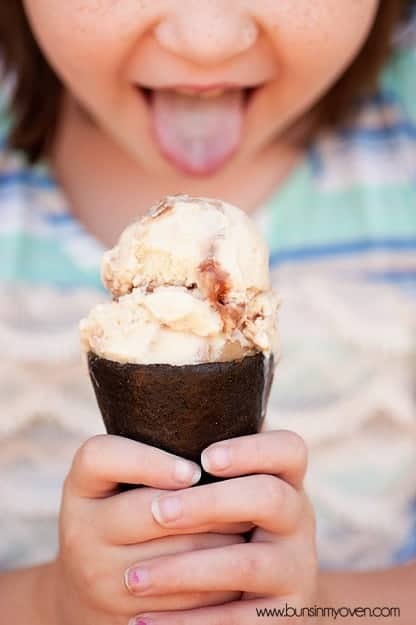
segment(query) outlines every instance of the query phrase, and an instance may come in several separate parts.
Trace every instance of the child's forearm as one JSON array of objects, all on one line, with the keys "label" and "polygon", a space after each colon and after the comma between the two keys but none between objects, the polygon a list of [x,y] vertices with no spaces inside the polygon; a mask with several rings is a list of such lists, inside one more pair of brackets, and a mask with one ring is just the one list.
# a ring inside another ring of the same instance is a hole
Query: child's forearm
[{"label": "child's forearm", "polygon": [[11,624],[30,623],[30,625],[59,625],[56,621],[54,612],[53,567],[52,563],[41,566],[13,571],[0,574],[0,624]]},{"label": "child's forearm", "polygon": [[[415,616],[414,607],[416,584],[416,562],[409,565],[387,569],[382,571],[361,573],[322,573],[320,577],[320,607],[325,608],[351,609],[351,617],[341,618],[341,611],[337,620],[341,621],[347,625],[358,623],[362,625],[373,625],[377,620],[382,620],[383,625],[415,625]],[[323,616],[322,623],[328,622],[327,616]],[[356,614],[352,613],[355,608]]]}]

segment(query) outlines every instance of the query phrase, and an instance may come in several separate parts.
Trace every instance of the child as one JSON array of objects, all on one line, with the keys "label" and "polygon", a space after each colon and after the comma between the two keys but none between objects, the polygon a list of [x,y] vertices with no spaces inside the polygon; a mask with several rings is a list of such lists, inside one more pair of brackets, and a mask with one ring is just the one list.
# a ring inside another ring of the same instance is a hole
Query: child
[{"label": "child", "polygon": [[[4,357],[0,372],[0,516],[2,529],[0,595],[3,622],[51,625],[111,623],[206,625],[254,623],[258,607],[371,606],[391,611],[384,622],[413,623],[411,608],[416,577],[416,429],[414,395],[415,366],[416,185],[415,32],[410,16],[413,2],[396,0],[279,0],[203,0],[66,0],[3,0],[0,6],[0,38],[4,67],[0,201],[0,334]],[[80,368],[77,322],[102,295],[99,279],[100,256],[126,225],[164,195],[178,192],[221,197],[249,211],[270,239],[273,279],[283,301],[281,316],[282,354],[270,407],[268,432],[215,446],[204,454],[203,465],[219,476],[236,478],[208,486],[187,489],[198,477],[198,468],[144,445],[108,436],[91,437],[103,430],[85,371]],[[59,491],[66,474],[60,514],[59,556],[55,557]],[[148,487],[117,495],[119,481],[142,483]],[[304,440],[309,450],[308,476],[303,490],[306,457]],[[380,73],[395,40],[394,58]],[[296,622],[314,622],[304,613]],[[240,536],[252,528],[249,542]],[[390,610],[400,606],[400,619]]]}]

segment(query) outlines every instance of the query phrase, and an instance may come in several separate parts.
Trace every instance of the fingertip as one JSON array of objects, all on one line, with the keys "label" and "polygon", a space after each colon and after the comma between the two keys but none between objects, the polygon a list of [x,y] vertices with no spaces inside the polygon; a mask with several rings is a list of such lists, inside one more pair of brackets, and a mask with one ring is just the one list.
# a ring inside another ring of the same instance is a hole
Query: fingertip
[{"label": "fingertip", "polygon": [[211,446],[204,450],[201,455],[201,463],[204,470],[210,473],[224,472],[231,467],[231,453],[230,446],[226,443],[222,442]]},{"label": "fingertip", "polygon": [[151,504],[151,512],[156,522],[163,527],[180,520],[183,512],[183,507],[181,497],[176,495],[163,496],[163,495],[155,498]]},{"label": "fingertip", "polygon": [[160,512],[158,499],[156,497],[151,503],[151,512],[153,517],[159,525],[163,525],[163,521],[162,516]]},{"label": "fingertip", "polygon": [[188,485],[190,486],[198,483],[201,478],[202,473],[201,468],[198,464],[182,459],[178,459],[175,463],[174,474],[174,478],[177,483],[183,487]]}]

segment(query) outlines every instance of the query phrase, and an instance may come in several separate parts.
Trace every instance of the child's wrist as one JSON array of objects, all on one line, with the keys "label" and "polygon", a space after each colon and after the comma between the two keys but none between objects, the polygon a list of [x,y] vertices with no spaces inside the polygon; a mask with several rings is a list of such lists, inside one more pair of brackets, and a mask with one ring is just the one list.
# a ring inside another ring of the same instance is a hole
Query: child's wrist
[{"label": "child's wrist", "polygon": [[54,578],[54,563],[50,563],[30,568],[14,570],[0,575],[0,604],[2,608],[2,616],[6,620],[3,622],[15,623],[28,622],[32,625],[63,625],[58,622],[56,607],[56,594],[54,590],[55,583]]},{"label": "child's wrist", "polygon": [[58,606],[56,584],[57,579],[56,562],[53,561],[38,567],[36,571],[36,577],[34,581],[34,592],[33,605],[36,606],[36,618],[35,623],[41,625],[62,625],[59,620],[58,613]]}]

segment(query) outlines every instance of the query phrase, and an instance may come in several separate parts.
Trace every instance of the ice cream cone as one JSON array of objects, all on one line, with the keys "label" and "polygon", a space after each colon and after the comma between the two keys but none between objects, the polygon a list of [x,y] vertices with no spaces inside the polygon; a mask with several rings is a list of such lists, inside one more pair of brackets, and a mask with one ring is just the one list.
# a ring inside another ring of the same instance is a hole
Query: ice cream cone
[{"label": "ice cream cone", "polygon": [[[182,195],[166,197],[146,215],[126,228],[115,247],[104,254],[102,265],[102,278],[113,300],[94,307],[80,325],[82,348],[87,353],[90,374],[99,406],[108,432],[134,439],[199,463],[203,449],[216,442],[258,432],[263,422],[278,349],[277,324],[277,298],[271,289],[268,246],[252,221],[239,209],[219,200]],[[211,476],[203,475],[203,481],[213,480]]]},{"label": "ice cream cone", "polygon": [[[211,444],[222,440],[257,433],[263,422],[274,370],[273,358],[260,353],[229,362],[218,362],[178,366],[166,364],[123,364],[103,358],[89,351],[88,358],[89,370],[97,400],[108,433],[127,437],[156,447],[196,462],[200,464],[201,452]],[[213,481],[212,476],[204,474],[201,481]]]}]

